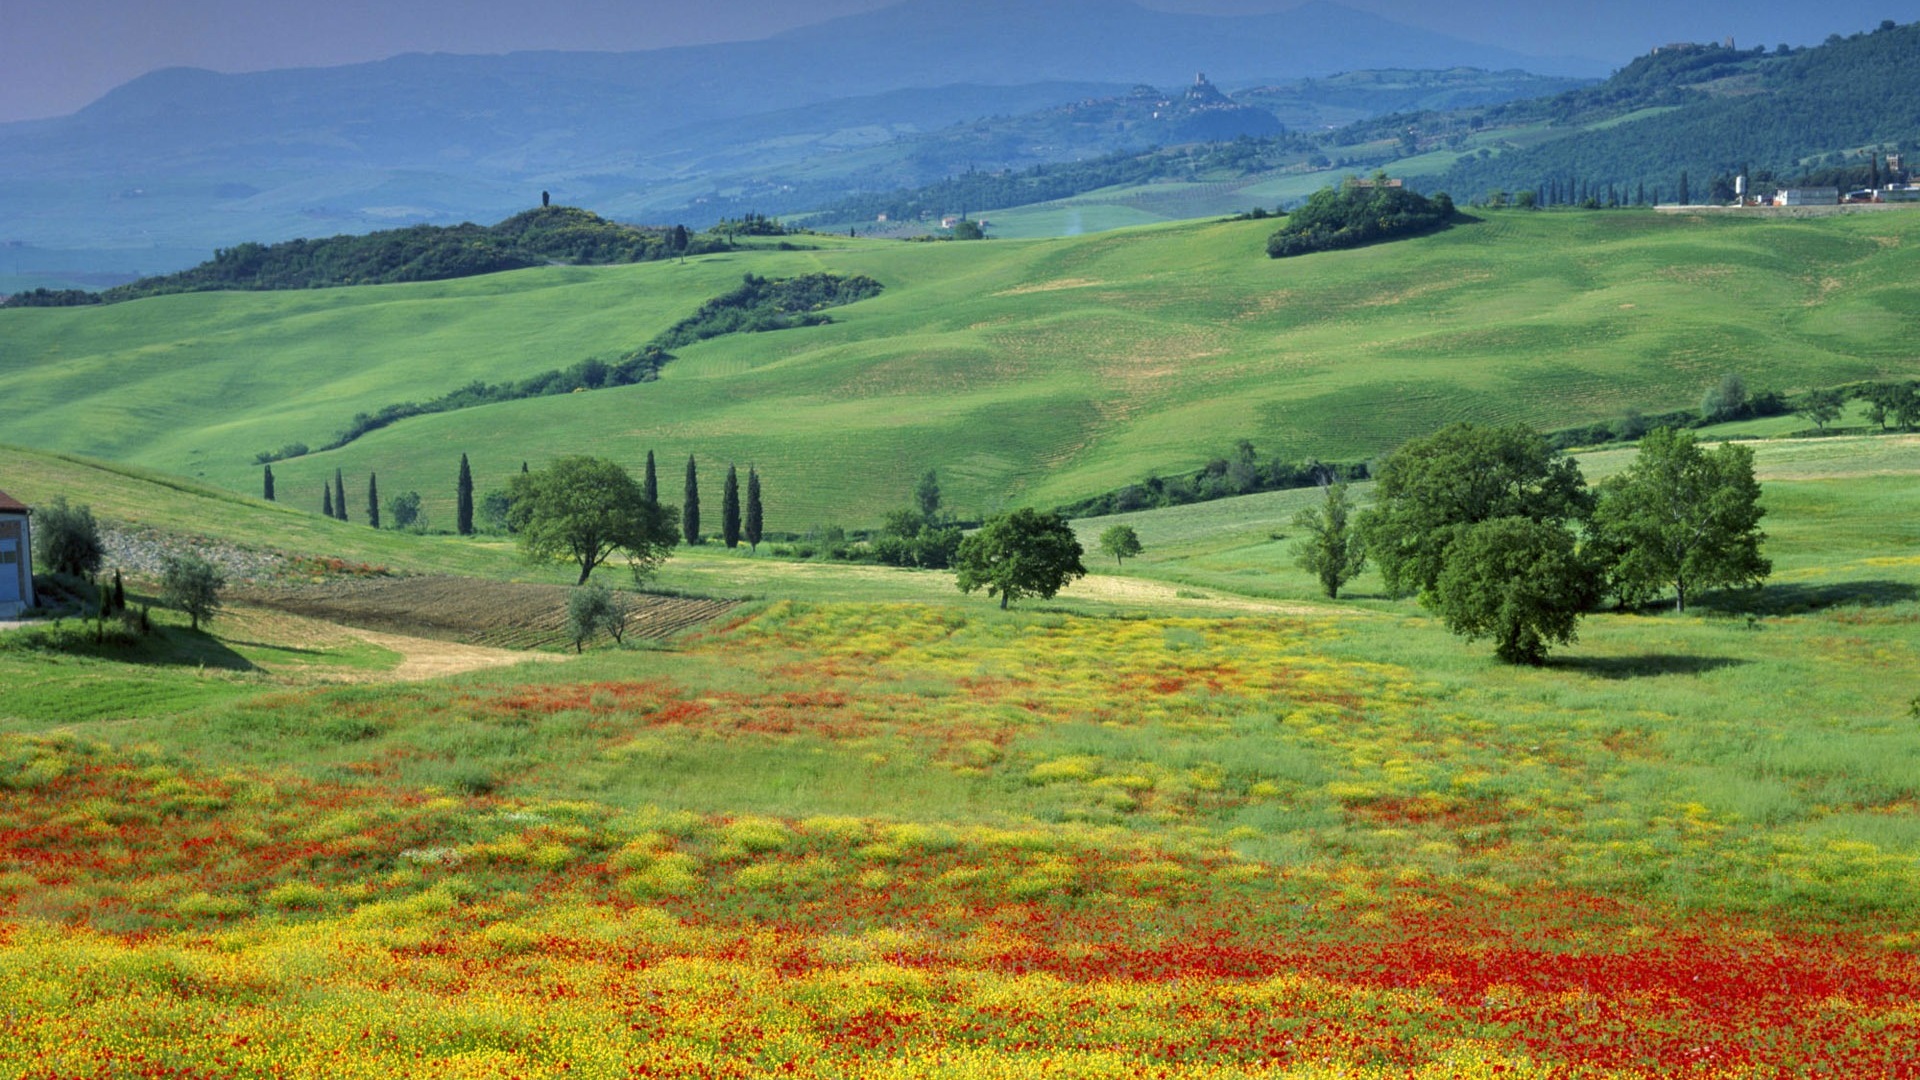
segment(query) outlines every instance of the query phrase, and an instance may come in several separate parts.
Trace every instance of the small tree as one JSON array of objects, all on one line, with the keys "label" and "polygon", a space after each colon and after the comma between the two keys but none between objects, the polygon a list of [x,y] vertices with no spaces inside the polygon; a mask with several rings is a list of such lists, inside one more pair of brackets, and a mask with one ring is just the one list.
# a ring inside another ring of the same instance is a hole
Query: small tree
[{"label": "small tree", "polygon": [[921,514],[927,521],[932,521],[937,517],[941,502],[941,492],[936,472],[930,468],[920,479],[915,488],[914,497]]},{"label": "small tree", "polygon": [[643,490],[645,498],[651,502],[658,503],[658,485],[654,451],[648,450],[646,458],[643,483]]},{"label": "small tree", "polygon": [[1350,511],[1345,484],[1327,485],[1323,505],[1302,509],[1293,520],[1294,527],[1304,530],[1305,534],[1293,549],[1296,565],[1315,576],[1328,599],[1337,599],[1339,589],[1363,571],[1366,564],[1365,549],[1356,530],[1349,525]]},{"label": "small tree", "polygon": [[1144,550],[1137,533],[1129,524],[1115,524],[1103,531],[1098,542],[1099,549],[1104,553],[1115,558],[1117,566],[1122,566],[1125,558],[1139,556]]},{"label": "small tree", "polygon": [[[377,487],[377,475],[370,472],[368,491],[368,517],[369,525],[376,530],[380,528],[380,502]],[[396,528],[404,527],[396,522]]]},{"label": "small tree", "polygon": [[275,501],[275,482],[270,463],[263,467],[263,498],[267,501]]},{"label": "small tree", "polygon": [[1814,389],[1803,396],[1795,410],[1795,414],[1814,423],[1823,432],[1828,423],[1840,417],[1843,411],[1845,398],[1839,389]]},{"label": "small tree", "polygon": [[166,559],[162,576],[162,598],[164,602],[189,614],[193,631],[198,631],[201,621],[211,621],[220,608],[220,593],[226,584],[224,578],[212,564],[194,554]]},{"label": "small tree", "polygon": [[482,521],[494,532],[509,532],[512,501],[508,492],[503,489],[495,489],[482,496],[480,511]]},{"label": "small tree", "polygon": [[409,490],[393,497],[387,505],[393,529],[400,530],[425,527],[425,516],[422,507],[422,496],[416,491]]},{"label": "small tree", "polygon": [[332,497],[332,489],[330,485],[323,484],[323,515],[331,519],[335,518]]},{"label": "small tree", "polygon": [[723,489],[722,522],[722,537],[726,547],[730,550],[737,548],[741,535],[741,510],[739,484],[736,467],[730,463]]},{"label": "small tree", "polygon": [[336,468],[334,483],[333,504],[336,518],[343,522],[348,520],[347,504],[345,499],[343,478],[341,469]]},{"label": "small tree", "polygon": [[33,520],[37,546],[43,563],[53,572],[89,578],[99,571],[104,561],[104,549],[97,524],[88,505],[69,506],[64,496],[57,496],[47,505],[36,509]]},{"label": "small tree", "polygon": [[117,567],[113,577],[112,596],[113,611],[122,612],[126,611],[126,603],[124,585],[121,572]]},{"label": "small tree", "polygon": [[955,561],[958,587],[964,594],[985,588],[989,596],[999,595],[1002,610],[1012,601],[1028,595],[1050,598],[1072,580],[1087,574],[1081,561],[1082,549],[1067,519],[1056,513],[1042,513],[1029,507],[991,518],[979,531],[961,541]]},{"label": "small tree", "polygon": [[763,537],[763,512],[761,498],[761,485],[756,469],[750,465],[747,487],[747,496],[745,516],[744,537],[749,544],[751,552],[757,553],[757,545]]},{"label": "small tree", "polygon": [[573,589],[569,595],[568,604],[567,631],[576,648],[576,653],[583,651],[583,644],[599,632],[605,631],[619,644],[623,643],[630,610],[624,597],[613,592],[597,582],[590,582]]},{"label": "small tree", "polygon": [[466,453],[461,454],[456,491],[456,530],[459,535],[466,536],[472,535],[474,531],[474,486],[469,461]]},{"label": "small tree", "polygon": [[1462,528],[1449,550],[1446,564],[1434,588],[1434,605],[1450,630],[1471,640],[1493,637],[1497,656],[1508,663],[1543,664],[1550,645],[1574,642],[1579,615],[1593,599],[1593,572],[1577,555],[1571,531],[1559,524],[1505,516]]},{"label": "small tree", "polygon": [[1750,448],[1729,443],[1712,452],[1701,451],[1694,434],[1659,427],[1642,439],[1636,459],[1620,474],[1601,483],[1593,522],[1597,549],[1609,552],[1615,560],[1610,572],[1617,590],[1632,598],[1669,585],[1676,590],[1676,609],[1684,612],[1689,592],[1720,586],[1759,584],[1771,572],[1771,563],[1759,553],[1765,535],[1757,526],[1764,514]]},{"label": "small tree", "polygon": [[1743,379],[1738,374],[1728,374],[1703,394],[1700,410],[1702,417],[1709,422],[1721,422],[1738,418],[1747,410],[1748,392]]},{"label": "small tree", "polygon": [[581,566],[577,584],[585,585],[594,569],[623,551],[638,582],[668,557],[674,542],[671,510],[645,499],[640,486],[616,462],[577,455],[559,458],[539,472],[514,477],[510,492],[509,524],[518,534],[523,556],[535,564],[564,558]]},{"label": "small tree", "polygon": [[686,468],[682,513],[682,532],[685,542],[691,546],[700,544],[700,513],[696,464],[694,456],[690,454]]}]

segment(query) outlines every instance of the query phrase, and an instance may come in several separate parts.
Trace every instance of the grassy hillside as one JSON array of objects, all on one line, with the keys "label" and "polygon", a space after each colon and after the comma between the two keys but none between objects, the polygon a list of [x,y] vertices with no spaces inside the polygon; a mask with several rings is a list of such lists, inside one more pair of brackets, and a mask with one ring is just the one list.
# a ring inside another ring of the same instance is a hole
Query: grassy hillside
[{"label": "grassy hillside", "polygon": [[699,457],[711,519],[726,461],[757,464],[765,480],[769,529],[870,521],[906,499],[919,472],[939,468],[949,506],[963,513],[1066,500],[1207,460],[1243,437],[1282,457],[1361,458],[1453,420],[1524,421],[1548,427],[1687,406],[1728,371],[1754,388],[1787,389],[1914,372],[1907,332],[1920,303],[1906,286],[1920,257],[1920,213],[1781,223],[1610,213],[1498,214],[1440,235],[1379,247],[1272,262],[1261,251],[1273,222],[1192,223],[1057,240],[917,245],[814,238],[821,251],[738,253],[633,267],[540,269],[465,281],[293,294],[170,296],[99,309],[8,311],[0,322],[0,440],[134,461],[249,493],[259,490],[254,453],[296,440],[320,444],[357,412],[446,391],[470,380],[512,378],[633,347],[750,272],[777,277],[817,270],[870,274],[889,288],[883,297],[834,311],[835,325],[719,339],[684,348],[656,384],[504,404],[403,422],[342,449],[275,465],[282,501],[317,509],[321,479],[343,468],[355,517],[369,470],[385,492],[422,491],[431,521],[448,524],[458,454],[471,454],[480,491],[500,486],[521,463],[586,450],[635,466],[655,449],[667,498],[677,502],[685,456]]}]

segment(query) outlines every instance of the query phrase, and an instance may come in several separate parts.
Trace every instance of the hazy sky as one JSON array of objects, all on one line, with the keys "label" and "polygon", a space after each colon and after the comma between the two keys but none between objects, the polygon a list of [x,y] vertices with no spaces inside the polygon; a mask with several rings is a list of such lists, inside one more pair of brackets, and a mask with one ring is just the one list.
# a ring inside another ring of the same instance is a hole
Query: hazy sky
[{"label": "hazy sky", "polygon": [[[158,68],[183,65],[230,71],[352,63],[415,51],[494,53],[525,49],[633,50],[681,44],[763,37],[782,29],[883,6],[891,0],[162,0],[0,0],[0,121],[66,115],[133,77]],[[1826,0],[1819,4],[1765,0],[1738,5],[1675,4],[1667,0],[1609,0],[1605,3],[1559,5],[1538,0],[1344,0],[1347,6],[1534,55],[1578,55],[1618,64],[1656,44],[1678,40],[1717,40],[1734,34],[1739,44],[1814,43],[1831,33],[1869,29],[1883,18],[1912,21],[1914,0]],[[1233,13],[1285,11],[1301,0],[1143,0],[1147,7],[1198,12]],[[951,0],[962,25],[968,0]]]}]

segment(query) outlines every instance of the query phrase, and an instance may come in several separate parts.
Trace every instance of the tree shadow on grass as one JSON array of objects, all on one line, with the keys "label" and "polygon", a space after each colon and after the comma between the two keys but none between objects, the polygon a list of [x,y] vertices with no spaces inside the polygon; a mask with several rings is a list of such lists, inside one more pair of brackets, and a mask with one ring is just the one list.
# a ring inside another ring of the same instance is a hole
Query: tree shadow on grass
[{"label": "tree shadow on grass", "polygon": [[1553,657],[1548,660],[1546,667],[1611,680],[1616,680],[1673,675],[1699,675],[1728,668],[1746,665],[1753,662],[1742,658],[1671,654],[1648,654],[1635,656],[1597,657],[1583,656]]},{"label": "tree shadow on grass", "polygon": [[1920,587],[1909,583],[1886,580],[1855,580],[1816,585],[1797,583],[1768,585],[1759,589],[1715,592],[1704,597],[1694,605],[1704,612],[1718,614],[1779,615],[1808,613],[1840,607],[1882,607],[1920,599]]}]

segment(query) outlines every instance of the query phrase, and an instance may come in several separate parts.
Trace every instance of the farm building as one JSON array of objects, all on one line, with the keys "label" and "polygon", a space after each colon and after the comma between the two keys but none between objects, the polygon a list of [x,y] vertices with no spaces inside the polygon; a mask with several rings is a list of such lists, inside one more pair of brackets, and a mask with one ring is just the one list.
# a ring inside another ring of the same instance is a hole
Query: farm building
[{"label": "farm building", "polygon": [[1775,206],[1795,206],[1838,205],[1840,193],[1836,187],[1812,187],[1810,188],[1791,188],[1780,190],[1775,199]]},{"label": "farm building", "polygon": [[0,491],[0,617],[12,617],[35,605],[31,566],[31,551],[30,508]]}]

